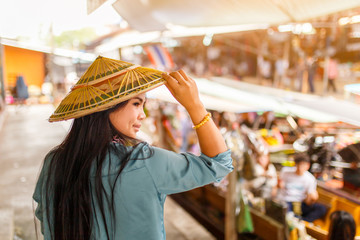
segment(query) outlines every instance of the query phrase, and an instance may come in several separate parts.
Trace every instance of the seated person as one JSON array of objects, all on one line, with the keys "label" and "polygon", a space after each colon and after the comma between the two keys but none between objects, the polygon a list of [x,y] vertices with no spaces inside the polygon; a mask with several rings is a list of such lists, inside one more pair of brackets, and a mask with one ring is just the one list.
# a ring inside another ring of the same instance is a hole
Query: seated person
[{"label": "seated person", "polygon": [[330,216],[331,222],[330,222],[328,239],[331,240],[354,240],[356,232],[356,225],[353,217],[349,212],[343,211],[334,211]]},{"label": "seated person", "polygon": [[296,168],[283,168],[281,171],[279,178],[280,178],[279,182],[280,192],[279,200],[285,201],[288,206],[288,211],[293,211],[295,215],[305,221],[312,222],[317,219],[323,217],[326,213],[327,210],[325,206],[316,202],[318,198],[318,194],[316,189],[317,185],[317,182],[314,176],[308,171],[310,167],[310,159],[308,155],[303,153],[297,153],[294,157]]},{"label": "seated person", "polygon": [[266,199],[270,199],[276,196],[277,188],[277,174],[276,170],[274,166],[270,161],[268,151],[264,151],[256,156],[256,160],[257,160],[254,173],[255,177],[253,180],[246,181],[244,187],[254,194],[255,197],[260,197]]}]

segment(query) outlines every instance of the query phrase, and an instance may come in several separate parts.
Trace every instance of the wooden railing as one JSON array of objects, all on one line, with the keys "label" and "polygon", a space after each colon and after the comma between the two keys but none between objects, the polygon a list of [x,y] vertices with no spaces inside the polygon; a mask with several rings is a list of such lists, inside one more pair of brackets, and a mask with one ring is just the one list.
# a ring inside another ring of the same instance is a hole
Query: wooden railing
[{"label": "wooden railing", "polygon": [[[229,210],[226,206],[226,201],[227,197],[219,192],[211,185],[189,191],[184,193],[172,195],[173,198],[179,203],[214,235],[218,239],[237,239],[237,233],[232,237],[226,237],[226,219],[230,217],[228,211],[234,211],[231,221],[235,223],[235,215],[234,206]],[[326,240],[328,235],[328,231],[330,224],[330,216],[332,212],[339,210],[347,211],[353,216],[356,223],[357,229],[356,235],[360,238],[360,205],[341,196],[335,194],[321,187],[318,187],[319,198],[318,202],[323,204],[328,207],[328,211],[323,218],[316,220],[312,223],[305,222],[307,233],[314,238],[320,240]],[[254,226],[254,233],[259,236],[265,239],[284,239],[288,238],[284,234],[285,226],[272,218],[254,209],[251,209],[251,214]],[[296,231],[292,231],[288,237],[289,240],[293,240],[297,239],[297,235]],[[233,226],[232,231],[236,231]]]},{"label": "wooden railing", "polygon": [[318,187],[319,198],[318,202],[323,204],[327,206],[328,210],[326,214],[323,218],[315,220],[313,223],[306,223],[306,227],[308,234],[317,239],[327,239],[328,231],[330,224],[330,215],[335,211],[341,210],[349,212],[353,217],[355,221],[357,228],[356,236],[360,236],[360,205],[343,197],[333,193],[321,187]]}]

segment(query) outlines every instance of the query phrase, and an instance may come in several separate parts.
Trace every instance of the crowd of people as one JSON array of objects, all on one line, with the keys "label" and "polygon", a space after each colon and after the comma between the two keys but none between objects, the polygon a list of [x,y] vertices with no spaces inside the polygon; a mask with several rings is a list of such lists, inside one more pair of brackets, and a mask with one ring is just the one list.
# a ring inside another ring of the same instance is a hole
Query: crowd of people
[{"label": "crowd of people", "polygon": [[[258,198],[262,199],[266,202],[273,201],[284,204],[287,212],[291,212],[297,219],[309,222],[313,222],[318,219],[325,219],[329,207],[317,202],[319,195],[317,191],[317,182],[314,176],[309,172],[310,162],[309,156],[301,152],[294,155],[295,167],[286,167],[282,168],[278,176],[275,166],[270,161],[267,152],[257,155],[254,178],[246,181],[242,186],[252,194],[251,198]],[[328,231],[328,240],[351,240],[355,239],[356,231],[356,224],[353,216],[347,211],[336,210],[330,214],[330,225]]]},{"label": "crowd of people", "polygon": [[[327,216],[330,220],[330,226],[328,229],[328,239],[333,240],[337,239],[354,240],[356,233],[356,223],[352,214],[346,211],[337,210],[328,215],[329,207],[319,202],[319,194],[317,190],[317,180],[313,174],[309,172],[311,160],[309,156],[306,152],[299,152],[294,154],[292,158],[296,166],[291,167],[282,167],[278,170],[270,160],[269,153],[266,149],[254,153],[256,162],[253,168],[253,174],[250,178],[244,179],[242,186],[246,191],[245,191],[249,204],[256,208],[260,208],[257,205],[259,201],[266,205],[270,202],[275,202],[283,206],[287,213],[292,213],[292,215],[301,220],[311,223],[318,219],[326,220]],[[268,211],[268,208],[261,211]],[[244,125],[247,123],[245,118]],[[267,126],[263,124],[262,127]]]},{"label": "crowd of people", "polygon": [[303,220],[310,222],[323,217],[326,213],[327,207],[316,202],[318,199],[317,186],[317,182],[314,176],[308,171],[310,166],[310,158],[305,154],[301,153],[294,155],[295,167],[283,167],[278,175],[274,165],[270,162],[268,154],[265,153],[258,156],[255,168],[255,174],[253,179],[245,181],[244,187],[250,191],[255,197],[259,197],[268,200],[273,200],[285,203],[286,204],[288,211],[294,212],[295,216],[296,216]]},{"label": "crowd of people", "polygon": [[339,63],[337,59],[332,56],[329,60],[313,55],[300,55],[295,59],[290,60],[277,55],[256,55],[252,53],[241,52],[242,54],[233,49],[229,49],[220,44],[205,48],[200,43],[192,43],[197,44],[195,48],[184,48],[174,49],[173,57],[178,67],[186,69],[190,73],[197,77],[220,76],[227,77],[241,81],[247,78],[254,77],[258,79],[257,82],[263,85],[307,93],[316,93],[324,89],[316,89],[315,81],[318,80],[322,81],[325,73],[324,69],[327,65],[328,84],[327,82],[327,91],[336,93],[340,90],[336,86],[336,82],[339,76]]}]

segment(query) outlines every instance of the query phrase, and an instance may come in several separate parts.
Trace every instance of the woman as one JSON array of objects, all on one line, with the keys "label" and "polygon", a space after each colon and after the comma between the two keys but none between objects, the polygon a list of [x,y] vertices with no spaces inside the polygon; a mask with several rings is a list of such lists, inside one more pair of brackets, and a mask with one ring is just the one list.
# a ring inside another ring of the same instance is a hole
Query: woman
[{"label": "woman", "polygon": [[[119,71],[119,67],[112,71],[105,70],[110,78],[102,77],[100,73],[95,77],[88,75],[92,70],[102,68],[91,66],[64,100],[49,121],[55,121],[75,117],[70,131],[64,141],[47,155],[33,197],[38,204],[35,214],[41,223],[41,229],[45,239],[152,239],[165,239],[163,212],[164,202],[168,194],[186,191],[215,181],[219,181],[233,169],[230,154],[221,135],[200,100],[195,82],[182,71],[159,75],[173,95],[187,110],[195,126],[202,153],[199,157],[188,153],[179,154],[151,146],[136,139],[136,134],[146,116],[143,110],[146,101],[145,92],[152,87],[146,88],[155,78],[150,81],[143,81],[135,77],[137,84],[132,83],[124,91],[124,82],[128,83],[127,74],[133,77],[135,66],[131,65]],[[96,98],[79,104],[80,99],[84,99],[89,88]],[[93,109],[89,107],[95,101],[102,101],[100,107]],[[111,86],[111,94],[106,93],[104,84]],[[149,69],[136,70],[143,76]],[[112,61],[116,63],[121,61],[102,58],[100,60]],[[119,81],[119,91],[113,91]],[[104,94],[94,94],[96,90],[101,90]],[[136,88],[135,94],[130,92]],[[89,82],[83,83],[87,78]],[[80,97],[76,98],[73,93]],[[88,102],[89,106],[84,107]]]},{"label": "woman", "polygon": [[330,222],[328,239],[331,240],[352,240],[355,238],[356,230],[356,225],[353,217],[349,212],[343,211],[334,211],[330,216],[331,222]]},{"label": "woman", "polygon": [[256,154],[257,158],[257,162],[255,166],[255,178],[246,182],[245,187],[249,189],[256,197],[260,197],[266,199],[272,199],[276,196],[277,192],[277,173],[275,167],[270,161],[269,155],[266,149],[265,151],[260,153]]}]

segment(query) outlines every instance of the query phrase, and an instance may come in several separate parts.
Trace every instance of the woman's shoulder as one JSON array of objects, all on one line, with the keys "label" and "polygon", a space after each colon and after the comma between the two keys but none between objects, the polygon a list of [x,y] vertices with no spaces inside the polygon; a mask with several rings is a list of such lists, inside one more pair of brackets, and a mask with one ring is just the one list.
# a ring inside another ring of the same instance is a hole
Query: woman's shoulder
[{"label": "woman's shoulder", "polygon": [[157,151],[154,147],[150,146],[147,142],[141,142],[133,146],[125,146],[121,144],[115,143],[111,146],[113,147],[111,153],[110,158],[113,159],[113,158],[118,159],[115,164],[119,165],[125,158],[129,160],[126,169],[123,170],[125,171],[130,170],[133,168],[138,168],[144,166],[144,160],[150,159],[154,154],[155,151]]},{"label": "woman's shoulder", "polygon": [[139,143],[133,147],[133,152],[134,154],[138,154],[145,155],[152,151],[154,151],[154,147],[153,147],[146,142],[141,142]]},{"label": "woman's shoulder", "polygon": [[176,153],[165,149],[154,146],[151,145],[146,142],[141,142],[132,148],[132,158],[138,159],[136,158],[146,159],[150,159],[154,157],[159,158],[166,157],[170,154],[176,154]]},{"label": "woman's shoulder", "polygon": [[52,150],[50,151],[46,154],[42,163],[41,169],[41,173],[44,174],[45,171],[47,171],[53,158],[54,158],[55,152],[55,150]]},{"label": "woman's shoulder", "polygon": [[149,156],[152,151],[155,149],[146,142],[141,142],[133,146],[124,146],[123,144],[115,143],[112,144],[113,149],[117,154],[126,155],[130,154],[130,158],[131,160],[135,160],[138,158],[145,158]]}]

